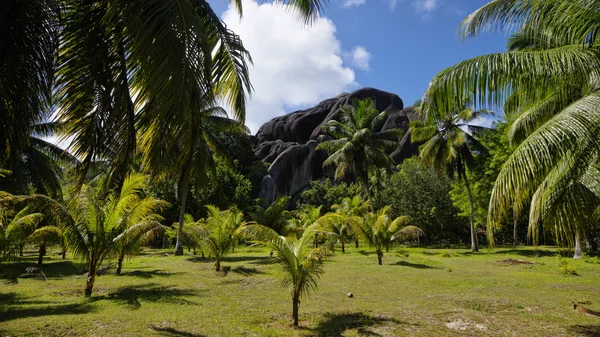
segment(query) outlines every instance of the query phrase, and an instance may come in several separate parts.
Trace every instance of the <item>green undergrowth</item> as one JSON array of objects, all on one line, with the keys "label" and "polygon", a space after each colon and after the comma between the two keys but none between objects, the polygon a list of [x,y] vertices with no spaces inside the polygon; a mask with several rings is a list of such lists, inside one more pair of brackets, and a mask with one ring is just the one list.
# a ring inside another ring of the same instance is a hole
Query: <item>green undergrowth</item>
[{"label": "green undergrowth", "polygon": [[[0,265],[0,336],[325,336],[600,336],[600,319],[575,313],[570,302],[588,298],[590,302],[584,306],[600,311],[600,266],[592,259],[558,259],[555,248],[501,248],[473,253],[464,249],[436,249],[400,247],[384,254],[384,266],[377,265],[377,255],[367,247],[347,247],[347,254],[337,251],[329,257],[317,291],[302,301],[300,309],[300,329],[290,327],[291,300],[288,290],[280,288],[279,267],[270,263],[268,251],[258,247],[239,247],[224,259],[222,272],[214,272],[214,261],[189,254],[180,257],[172,256],[171,251],[149,250],[125,263],[122,275],[108,274],[97,278],[92,298],[84,299],[85,270],[68,260],[61,260],[57,251],[51,251],[41,268],[47,278],[45,282],[32,278],[19,277],[27,266],[36,266],[35,251],[13,262]],[[576,271],[577,276],[559,271],[566,266]]]}]

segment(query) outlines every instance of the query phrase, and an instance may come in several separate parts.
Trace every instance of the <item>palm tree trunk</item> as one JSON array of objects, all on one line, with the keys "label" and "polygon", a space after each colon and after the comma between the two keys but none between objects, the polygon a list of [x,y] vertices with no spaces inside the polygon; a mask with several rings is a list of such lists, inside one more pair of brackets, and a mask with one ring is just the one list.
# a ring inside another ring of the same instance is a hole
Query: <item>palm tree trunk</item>
[{"label": "palm tree trunk", "polygon": [[86,297],[90,297],[92,293],[95,279],[95,275],[92,271],[88,272],[86,285],[84,293]]},{"label": "palm tree trunk", "polygon": [[66,248],[63,248],[62,253],[62,259],[64,260],[66,258],[66,254],[67,250]]},{"label": "palm tree trunk", "polygon": [[576,259],[580,259],[582,256],[581,240],[578,228],[575,233],[575,252],[573,258]]},{"label": "palm tree trunk", "polygon": [[378,249],[377,252],[378,261],[378,265],[382,265],[382,261],[383,255],[384,255],[382,250]]},{"label": "palm tree trunk", "polygon": [[293,319],[293,326],[297,327],[298,325],[299,312],[299,308],[300,300],[299,291],[294,291],[293,300],[293,309],[292,313]]},{"label": "palm tree trunk", "polygon": [[478,250],[477,236],[475,230],[474,223],[474,219],[473,200],[469,182],[468,178],[466,174],[466,172],[463,168],[462,172],[462,177],[465,184],[465,186],[467,190],[470,210],[470,220],[471,242],[471,251],[473,252],[477,252]]},{"label": "palm tree trunk", "polygon": [[369,203],[371,210],[371,212],[375,213],[376,211],[374,205],[373,200],[370,189],[370,185],[368,181],[368,176],[367,179],[362,179],[364,180],[363,185],[365,188],[367,195]]},{"label": "palm tree trunk", "polygon": [[355,248],[359,248],[359,241],[357,236],[355,239]]},{"label": "palm tree trunk", "polygon": [[126,249],[122,248],[119,254],[117,264],[116,274],[121,274],[123,262],[125,254],[125,250]]},{"label": "palm tree trunk", "polygon": [[315,234],[314,239],[314,247],[317,248],[318,248],[318,234]]},{"label": "palm tree trunk", "polygon": [[46,254],[46,246],[45,244],[41,244],[39,248],[38,263],[38,265],[42,265],[43,263],[43,258]]},{"label": "palm tree trunk", "polygon": [[220,262],[220,258],[218,257],[216,258],[215,267],[216,271],[219,272],[220,270],[221,264]]},{"label": "palm tree trunk", "polygon": [[174,254],[177,256],[183,255],[183,229],[185,217],[185,210],[187,198],[187,194],[189,185],[189,166],[190,162],[189,157],[183,172],[179,186],[179,191],[181,204],[181,208],[179,216],[179,223],[177,237],[176,246]]},{"label": "palm tree trunk", "polygon": [[86,286],[84,292],[85,297],[90,297],[92,293],[96,274],[96,263],[94,258],[92,256],[92,258],[89,263],[89,268],[87,277]]},{"label": "palm tree trunk", "polygon": [[340,237],[341,247],[342,253],[345,253],[345,243],[343,237]]},{"label": "palm tree trunk", "polygon": [[519,215],[515,207],[514,209],[513,207],[513,237],[514,245],[517,246],[518,244],[518,237],[517,233],[518,225],[518,221]]},{"label": "palm tree trunk", "polygon": [[23,254],[24,244],[20,244],[19,247],[19,256],[22,257],[23,257]]}]

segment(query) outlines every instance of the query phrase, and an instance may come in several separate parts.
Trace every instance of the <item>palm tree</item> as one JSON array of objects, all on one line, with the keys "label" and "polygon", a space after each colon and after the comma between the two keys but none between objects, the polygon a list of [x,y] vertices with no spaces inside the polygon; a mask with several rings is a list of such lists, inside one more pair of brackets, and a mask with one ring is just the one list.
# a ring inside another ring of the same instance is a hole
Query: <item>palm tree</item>
[{"label": "palm tree", "polygon": [[63,231],[59,227],[53,226],[44,226],[37,229],[27,237],[28,241],[39,245],[38,264],[41,265],[43,264],[43,258],[46,254],[46,247],[50,245],[60,245],[62,252],[62,256],[63,260],[66,257],[67,245],[65,237]]},{"label": "palm tree", "polygon": [[58,44],[58,33],[59,27],[55,20],[59,11],[58,1],[52,0],[44,0],[24,1],[10,0],[3,3],[3,8],[0,12],[0,33],[3,37],[0,42],[0,101],[0,167],[4,167],[8,164],[18,162],[23,150],[28,147],[31,126],[40,120],[40,113],[49,111],[53,75],[55,68],[54,60]]},{"label": "palm tree", "polygon": [[[213,155],[218,155],[224,158],[228,158],[229,154],[221,136],[225,132],[244,132],[244,126],[238,122],[227,118],[227,114],[222,108],[214,106],[211,97],[196,97],[195,105],[197,109],[173,118],[178,120],[179,124],[163,123],[161,118],[146,119],[140,146],[143,156],[143,166],[145,170],[153,174],[157,179],[172,177],[176,179],[177,183],[178,197],[181,204],[179,223],[184,224],[186,205],[190,184],[194,187],[200,187],[207,183],[210,177],[216,177],[216,166]],[[179,226],[178,231],[175,255],[183,255],[183,226]],[[191,100],[195,100],[194,97],[187,97]]]},{"label": "palm tree", "polygon": [[281,197],[265,208],[259,206],[252,212],[250,214],[251,219],[258,223],[268,227],[274,230],[281,235],[285,235],[288,228],[288,221],[293,214],[287,210],[288,206],[289,197]]},{"label": "palm tree", "polygon": [[[333,204],[332,209],[339,217],[339,221],[334,222],[336,228],[332,228],[334,232],[339,232],[342,236],[342,233],[352,233],[352,227],[350,222],[355,221],[357,219],[361,220],[368,211],[369,207],[368,203],[362,201],[359,195],[357,195],[352,198],[345,197],[340,204]],[[354,235],[355,243],[355,247],[359,248],[359,239],[357,235]],[[340,237],[342,248],[342,252],[344,252],[344,245],[343,236]]]},{"label": "palm tree", "polygon": [[57,123],[45,122],[30,125],[30,135],[27,144],[20,151],[20,155],[14,161],[5,163],[5,166],[11,170],[6,174],[0,177],[0,189],[15,194],[21,195],[34,193],[47,195],[58,200],[63,199],[63,193],[60,180],[63,175],[63,169],[77,165],[79,162],[76,158],[61,148],[43,138],[51,135],[61,128]]},{"label": "palm tree", "polygon": [[438,173],[445,171],[452,179],[456,176],[463,182],[466,188],[470,207],[471,250],[474,252],[478,251],[477,237],[474,224],[473,198],[467,172],[467,168],[474,163],[474,151],[484,151],[483,147],[478,140],[462,128],[473,129],[481,128],[468,123],[490,113],[484,110],[478,111],[463,106],[458,112],[448,111],[445,115],[438,111],[428,115],[429,121],[415,121],[411,123],[412,142],[426,142],[419,147],[420,157],[425,164],[433,166]]},{"label": "palm tree", "polygon": [[203,246],[216,258],[215,267],[215,271],[220,271],[222,258],[233,246],[236,239],[235,232],[239,227],[233,214],[230,210],[222,211],[219,208],[212,205],[207,205],[208,216],[204,222],[200,222],[198,226],[190,227],[197,232],[200,239],[204,244]]},{"label": "palm tree", "polygon": [[403,228],[410,224],[412,220],[409,216],[403,216],[393,219],[387,214],[391,206],[385,206],[376,213],[367,213],[362,221],[356,221],[352,222],[354,232],[365,242],[376,249],[377,256],[379,265],[382,265],[383,251],[384,249],[388,250],[392,243],[403,234],[401,232]]},{"label": "palm tree", "polygon": [[317,148],[328,151],[329,155],[322,167],[336,166],[335,179],[341,179],[352,172],[362,187],[362,191],[366,193],[371,207],[371,211],[375,211],[371,193],[369,176],[374,170],[392,168],[393,160],[386,154],[385,150],[396,147],[398,141],[402,134],[402,129],[391,129],[383,131],[378,130],[380,122],[386,118],[386,111],[381,113],[376,110],[374,101],[370,99],[361,100],[354,100],[351,105],[345,106],[340,109],[339,121],[331,120],[323,127],[323,131],[334,139],[322,142]]},{"label": "palm tree", "polygon": [[252,224],[243,226],[237,232],[245,235],[251,240],[256,241],[265,245],[276,253],[275,261],[282,266],[284,273],[282,273],[282,286],[291,288],[293,325],[298,327],[298,320],[300,301],[305,296],[311,291],[316,291],[319,278],[324,271],[322,267],[326,253],[326,248],[322,247],[316,248],[310,246],[314,238],[319,231],[318,224],[314,224],[305,229],[302,235],[299,239],[293,240],[282,236],[272,229],[261,225]]},{"label": "palm tree", "polygon": [[[497,227],[503,215],[512,208],[529,200],[535,195],[552,194],[561,195],[562,188],[552,191],[557,186],[569,186],[571,182],[584,182],[584,187],[569,190],[580,195],[576,198],[554,198],[554,207],[546,203],[547,209],[562,209],[562,216],[540,217],[536,219],[552,220],[555,225],[543,227],[558,229],[559,237],[571,243],[582,228],[581,221],[575,220],[589,208],[586,197],[590,192],[597,195],[593,184],[581,179],[584,171],[580,169],[577,176],[563,174],[576,171],[552,172],[557,166],[587,168],[596,161],[598,150],[600,93],[598,81],[600,61],[600,49],[598,45],[596,10],[600,1],[588,1],[500,0],[489,3],[470,15],[462,24],[461,31],[465,37],[476,35],[488,29],[499,30],[519,29],[509,41],[509,52],[486,55],[462,62],[441,72],[432,81],[425,99],[425,107],[437,104],[451,97],[461,97],[474,92],[478,104],[485,105],[506,103],[505,109],[517,117],[509,135],[518,145],[501,170],[492,193],[488,219],[490,244],[493,244],[493,229]],[[529,233],[537,244],[536,226],[532,221],[536,216],[530,216]],[[535,202],[529,212],[535,212]],[[572,205],[570,200],[581,201]],[[549,215],[554,212],[539,213]]]},{"label": "palm tree", "polygon": [[[308,228],[314,224],[319,222],[322,217],[321,212],[322,207],[320,205],[319,207],[308,205],[299,210],[295,211],[293,216],[288,222],[288,231],[295,233],[297,238],[301,237],[303,232]],[[318,247],[318,234],[315,234],[314,239],[314,244],[315,248]]]},{"label": "palm tree", "polygon": [[85,290],[85,296],[91,296],[98,269],[107,257],[117,253],[127,242],[126,238],[129,234],[136,235],[141,232],[153,231],[156,223],[160,218],[157,213],[167,205],[154,199],[144,198],[142,190],[148,180],[145,176],[138,174],[132,174],[125,181],[119,195],[111,195],[106,201],[100,192],[89,186],[84,188],[78,198],[74,202],[73,220],[65,229],[68,245],[75,257],[85,262],[88,266],[87,278]]},{"label": "palm tree", "polygon": [[[22,252],[22,248],[28,238],[36,229],[43,219],[44,215],[34,211],[30,208],[26,207],[16,213],[13,208],[12,196],[8,194],[2,194],[2,203],[4,204],[0,210],[0,253],[2,253],[0,260],[4,260],[12,258],[20,251]],[[6,202],[10,202],[11,206],[7,205]]]}]

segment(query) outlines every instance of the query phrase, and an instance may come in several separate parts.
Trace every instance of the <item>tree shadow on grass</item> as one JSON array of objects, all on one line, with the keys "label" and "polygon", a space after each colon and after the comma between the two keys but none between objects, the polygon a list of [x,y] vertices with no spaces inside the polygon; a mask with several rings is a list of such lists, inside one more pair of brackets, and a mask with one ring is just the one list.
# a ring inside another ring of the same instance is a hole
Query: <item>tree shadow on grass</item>
[{"label": "tree shadow on grass", "polygon": [[36,267],[43,271],[47,278],[62,278],[70,276],[83,274],[85,271],[84,267],[67,260],[58,262],[53,262],[41,265],[37,265],[37,258],[35,262],[16,262],[3,264],[0,273],[0,278],[8,281],[5,283],[19,283],[14,281],[21,275],[24,274],[27,267]]},{"label": "tree shadow on grass", "polygon": [[243,266],[239,266],[229,270],[232,272],[245,276],[250,276],[258,274],[263,274],[265,273],[255,268],[247,268]]},{"label": "tree shadow on grass", "polygon": [[395,263],[392,265],[411,267],[411,268],[422,269],[441,269],[438,267],[436,267],[423,264],[416,263],[412,263],[407,261],[399,261]]},{"label": "tree shadow on grass", "polygon": [[[2,322],[20,318],[35,317],[54,315],[84,314],[93,311],[94,308],[89,304],[85,303],[66,304],[60,305],[53,302],[29,300],[26,298],[14,293],[10,293],[6,294],[0,294],[0,322]],[[30,306],[34,304],[37,306]]]},{"label": "tree shadow on grass", "polygon": [[395,319],[378,316],[371,316],[364,313],[355,312],[353,313],[349,313],[333,314],[329,313],[325,314],[323,321],[319,322],[313,330],[316,334],[317,337],[339,337],[343,336],[345,331],[355,329],[357,330],[360,336],[371,336],[376,337],[381,335],[368,329],[371,328],[386,324],[406,324]]},{"label": "tree shadow on grass", "polygon": [[224,262],[249,262],[249,263],[262,265],[263,264],[269,264],[273,263],[272,258],[268,256],[225,256],[223,259]]},{"label": "tree shadow on grass", "polygon": [[556,251],[546,250],[540,249],[536,250],[524,249],[513,248],[515,249],[501,250],[496,251],[492,254],[511,254],[523,256],[528,257],[541,257],[556,256],[558,252]]},{"label": "tree shadow on grass", "polygon": [[357,252],[362,255],[367,256],[374,254],[374,252],[367,252],[366,250],[362,250],[362,249]]},{"label": "tree shadow on grass", "polygon": [[568,330],[579,335],[589,337],[600,337],[600,325],[573,325],[568,328]]},{"label": "tree shadow on grass", "polygon": [[168,272],[161,270],[144,271],[140,270],[135,270],[126,272],[116,276],[130,276],[140,278],[147,279],[155,277],[166,277],[177,274],[177,273],[172,272]]},{"label": "tree shadow on grass", "polygon": [[205,335],[198,334],[182,331],[167,327],[162,327],[150,326],[151,329],[163,336],[182,337],[205,337]]},{"label": "tree shadow on grass", "polygon": [[192,296],[197,294],[197,291],[190,289],[178,289],[171,286],[164,286],[153,283],[149,283],[147,284],[137,285],[121,287],[107,295],[95,297],[91,301],[96,301],[105,299],[129,306],[133,310],[138,310],[141,306],[140,300],[144,301],[177,304],[196,305],[197,303],[182,298],[182,296]]}]

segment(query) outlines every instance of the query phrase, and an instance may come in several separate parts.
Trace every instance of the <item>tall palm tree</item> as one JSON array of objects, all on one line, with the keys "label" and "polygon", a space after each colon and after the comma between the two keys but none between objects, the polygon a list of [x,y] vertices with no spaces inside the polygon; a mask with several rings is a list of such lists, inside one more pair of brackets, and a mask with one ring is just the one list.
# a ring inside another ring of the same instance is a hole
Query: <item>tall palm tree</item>
[{"label": "tall palm tree", "polygon": [[425,164],[433,166],[438,173],[445,172],[453,179],[456,175],[464,184],[467,191],[470,208],[471,251],[478,251],[477,237],[474,224],[473,205],[473,199],[467,169],[474,161],[474,151],[483,151],[484,148],[477,139],[462,128],[473,129],[480,128],[469,123],[490,113],[484,110],[478,111],[462,106],[457,113],[451,110],[443,114],[438,111],[429,115],[427,121],[415,121],[411,123],[412,142],[426,142],[419,147],[420,157]]},{"label": "tall palm tree", "polygon": [[63,193],[60,180],[63,176],[63,170],[77,165],[79,161],[69,153],[58,146],[44,139],[43,138],[51,135],[61,128],[58,123],[46,122],[31,125],[29,140],[27,145],[21,149],[20,154],[17,159],[11,162],[7,163],[5,167],[9,168],[10,172],[4,176],[0,176],[0,189],[2,190],[21,195],[33,193],[47,195],[60,201],[63,197]]},{"label": "tall palm tree", "polygon": [[[237,121],[227,118],[227,114],[222,108],[214,106],[211,96],[196,97],[197,110],[189,111],[172,117],[177,120],[178,124],[163,123],[161,118],[156,118],[145,120],[140,146],[142,153],[143,169],[153,174],[156,179],[171,178],[176,179],[178,195],[181,205],[179,224],[184,224],[186,209],[186,203],[190,187],[200,187],[207,183],[210,177],[216,177],[216,165],[212,155],[218,155],[224,158],[229,158],[227,147],[223,144],[221,136],[223,132],[235,132],[240,133],[245,131],[245,127]],[[178,231],[175,255],[183,255],[183,226],[179,225]],[[193,101],[194,97],[185,97]]]},{"label": "tall palm tree", "polygon": [[371,211],[375,211],[370,185],[369,175],[375,170],[392,168],[393,164],[392,160],[385,151],[396,146],[402,134],[402,129],[391,129],[383,131],[378,130],[381,126],[381,121],[385,119],[386,112],[378,112],[372,99],[354,100],[351,105],[345,106],[340,109],[339,121],[331,120],[323,127],[323,131],[334,139],[322,142],[317,148],[328,151],[329,155],[322,167],[336,166],[335,179],[341,179],[350,173],[354,174],[357,180],[362,187],[362,191],[366,193],[371,207]]},{"label": "tall palm tree", "polygon": [[[458,64],[443,71],[434,78],[424,100],[426,108],[455,96],[462,97],[474,92],[478,105],[505,104],[507,111],[513,111],[518,117],[509,134],[518,145],[501,170],[493,190],[489,208],[488,235],[492,235],[501,218],[507,211],[538,194],[561,194],[561,189],[552,192],[553,186],[569,186],[569,182],[581,180],[584,170],[578,171],[579,177],[569,175],[552,173],[556,166],[588,168],[600,149],[597,142],[600,134],[600,87],[597,80],[600,75],[600,49],[596,32],[598,28],[597,11],[600,1],[499,0],[487,4],[470,15],[460,27],[464,37],[478,35],[485,30],[518,30],[509,42],[509,52],[481,56]],[[563,216],[553,218],[554,226],[543,226],[557,229],[566,241],[571,243],[580,227],[580,221],[573,221],[589,207],[585,203],[587,193],[596,191],[592,185],[583,189],[572,189],[571,193],[578,193],[580,202],[567,207],[569,197],[553,198],[555,206],[563,210]],[[537,244],[537,236],[533,233],[535,216],[530,216],[530,233]],[[547,192],[538,193],[540,187]],[[493,235],[489,243],[493,244]]]},{"label": "tall palm tree", "polygon": [[379,265],[382,265],[382,261],[384,253],[384,249],[388,250],[392,243],[403,234],[401,230],[410,224],[412,220],[410,216],[403,216],[393,219],[387,214],[391,206],[385,206],[376,213],[367,213],[362,221],[353,221],[352,224],[355,233],[365,242],[376,249],[377,256]]},{"label": "tall palm tree", "polygon": [[28,147],[31,126],[40,120],[40,115],[49,114],[50,110],[52,81],[54,76],[55,66],[55,57],[58,45],[59,25],[55,24],[59,9],[59,1],[53,0],[40,0],[30,1],[8,0],[3,2],[0,12],[0,34],[2,38],[0,42],[0,168],[18,161],[21,156],[21,152]]},{"label": "tall palm tree", "polygon": [[276,253],[275,261],[281,265],[283,269],[282,278],[282,286],[289,287],[292,299],[292,325],[298,326],[299,307],[302,298],[307,295],[310,291],[316,291],[320,276],[324,271],[322,267],[326,253],[326,248],[322,247],[316,248],[310,246],[319,230],[318,224],[314,224],[305,229],[301,237],[295,240],[281,236],[272,229],[261,225],[252,224],[243,226],[238,230],[238,233],[265,245]]},{"label": "tall palm tree", "polygon": [[85,290],[85,296],[91,296],[98,269],[106,258],[117,253],[128,234],[133,233],[153,231],[160,217],[157,213],[165,207],[166,203],[145,197],[142,192],[148,178],[139,174],[132,174],[126,179],[120,192],[105,199],[102,193],[89,186],[84,189],[79,197],[75,200],[72,215],[74,220],[66,226],[65,233],[69,247],[75,257],[85,262],[88,266],[87,278]]}]

